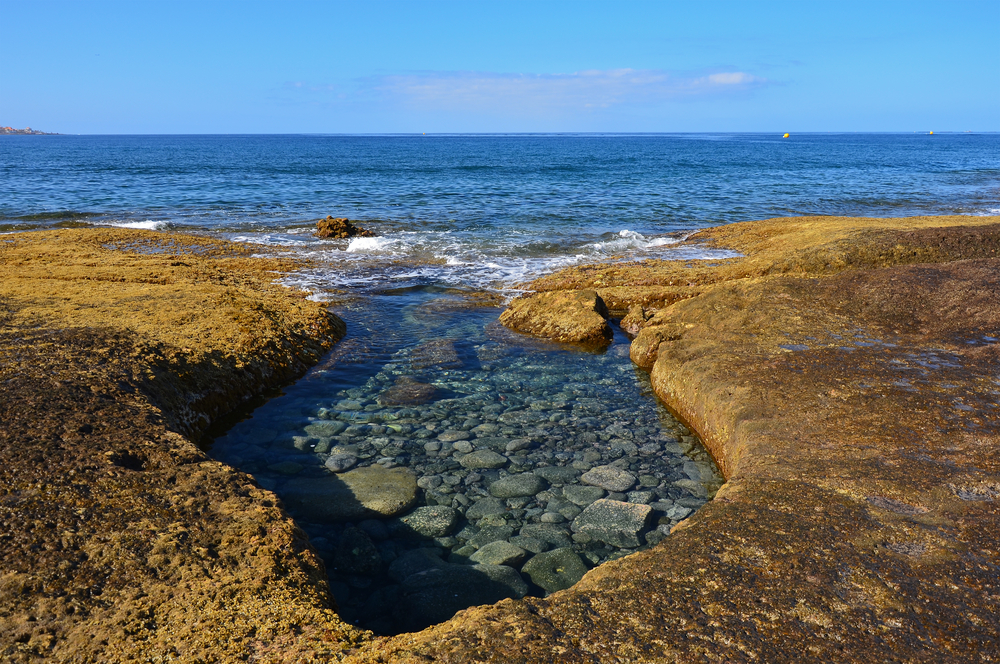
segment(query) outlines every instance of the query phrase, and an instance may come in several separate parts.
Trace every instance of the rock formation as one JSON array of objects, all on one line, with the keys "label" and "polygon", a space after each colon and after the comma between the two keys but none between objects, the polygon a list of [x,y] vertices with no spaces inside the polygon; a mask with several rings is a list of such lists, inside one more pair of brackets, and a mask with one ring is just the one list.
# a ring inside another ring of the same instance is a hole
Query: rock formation
[{"label": "rock formation", "polygon": [[327,239],[344,239],[354,237],[374,237],[375,233],[369,230],[364,229],[354,225],[346,218],[335,218],[331,215],[317,222],[317,229],[314,234],[317,237]]}]

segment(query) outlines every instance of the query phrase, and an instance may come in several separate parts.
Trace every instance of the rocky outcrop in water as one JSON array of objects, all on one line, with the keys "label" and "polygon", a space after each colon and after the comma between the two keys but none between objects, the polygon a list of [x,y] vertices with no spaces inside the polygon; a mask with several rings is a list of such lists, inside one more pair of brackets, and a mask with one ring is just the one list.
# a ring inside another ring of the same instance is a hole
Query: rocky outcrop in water
[{"label": "rocky outcrop in water", "polygon": [[359,227],[350,222],[348,218],[336,218],[329,216],[324,219],[319,220],[316,225],[318,229],[313,233],[317,237],[327,239],[344,239],[354,237],[375,237],[375,233],[371,231]]}]

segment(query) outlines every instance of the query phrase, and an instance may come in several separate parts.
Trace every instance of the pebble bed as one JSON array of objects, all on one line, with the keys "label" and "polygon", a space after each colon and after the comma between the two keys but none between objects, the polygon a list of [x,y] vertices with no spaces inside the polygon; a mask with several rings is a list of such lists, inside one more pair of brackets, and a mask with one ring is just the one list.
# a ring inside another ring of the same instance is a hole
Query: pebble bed
[{"label": "pebble bed", "polygon": [[262,486],[276,491],[325,561],[341,617],[383,635],[415,630],[448,618],[462,608],[528,594],[542,596],[574,585],[589,568],[658,543],[713,495],[724,479],[698,440],[654,399],[647,375],[628,360],[628,341],[619,332],[607,352],[593,353],[533,341],[499,327],[496,308],[465,310],[450,298],[407,298],[395,302],[401,323],[387,344],[376,323],[350,310],[341,312],[367,351],[328,364],[325,371],[301,381],[215,441],[211,452],[219,459],[254,475]]}]

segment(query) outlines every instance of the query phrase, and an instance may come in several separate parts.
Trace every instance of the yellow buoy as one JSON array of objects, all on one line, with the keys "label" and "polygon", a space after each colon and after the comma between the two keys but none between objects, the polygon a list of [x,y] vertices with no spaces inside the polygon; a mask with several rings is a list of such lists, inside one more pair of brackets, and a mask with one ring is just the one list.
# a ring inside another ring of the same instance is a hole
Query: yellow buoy
[{"label": "yellow buoy", "polygon": [[932,134],[935,132],[931,131],[929,133],[930,135],[934,135]]},{"label": "yellow buoy", "polygon": [[785,133],[783,136],[783,138],[787,138],[791,135],[789,133]]}]

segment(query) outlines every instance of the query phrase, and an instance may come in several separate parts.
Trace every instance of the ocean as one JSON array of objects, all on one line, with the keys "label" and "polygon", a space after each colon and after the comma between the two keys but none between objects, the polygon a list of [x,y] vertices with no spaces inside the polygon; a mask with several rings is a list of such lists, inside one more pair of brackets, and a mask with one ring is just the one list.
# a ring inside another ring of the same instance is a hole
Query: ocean
[{"label": "ocean", "polygon": [[[759,134],[585,135],[279,136],[4,136],[0,142],[3,194],[0,198],[0,231],[79,223],[204,232],[246,242],[287,245],[329,263],[329,271],[315,276],[314,287],[378,289],[436,284],[451,287],[503,289],[559,267],[616,256],[673,256],[670,246],[685,231],[735,221],[797,215],[901,216],[935,214],[997,214],[1000,209],[1000,134],[806,134],[789,136]],[[379,234],[379,238],[320,242],[309,235],[316,219],[329,215],[352,218]]]},{"label": "ocean", "polygon": [[[647,374],[630,363],[628,337],[617,327],[611,344],[600,352],[530,339],[499,326],[497,302],[521,292],[525,281],[565,266],[601,260],[718,258],[733,255],[722,250],[676,244],[694,229],[736,221],[798,215],[904,216],[937,214],[1000,215],[1000,134],[813,134],[803,135],[683,135],[288,136],[0,136],[0,233],[70,226],[105,226],[197,232],[314,258],[310,269],[284,276],[285,283],[310,289],[348,323],[348,334],[306,377],[214,428],[204,446],[212,456],[253,475],[260,485],[276,492],[325,562],[337,608],[344,619],[382,634],[421,629],[466,607],[529,594],[541,596],[570,586],[588,569],[655,544],[714,495],[724,479],[696,436],[655,398]],[[342,491],[351,473],[373,471],[407,476],[394,491],[413,492],[405,514],[358,511]],[[316,220],[328,215],[348,217],[378,237],[323,241],[312,236]],[[647,516],[612,533],[592,527],[598,498]]]}]

